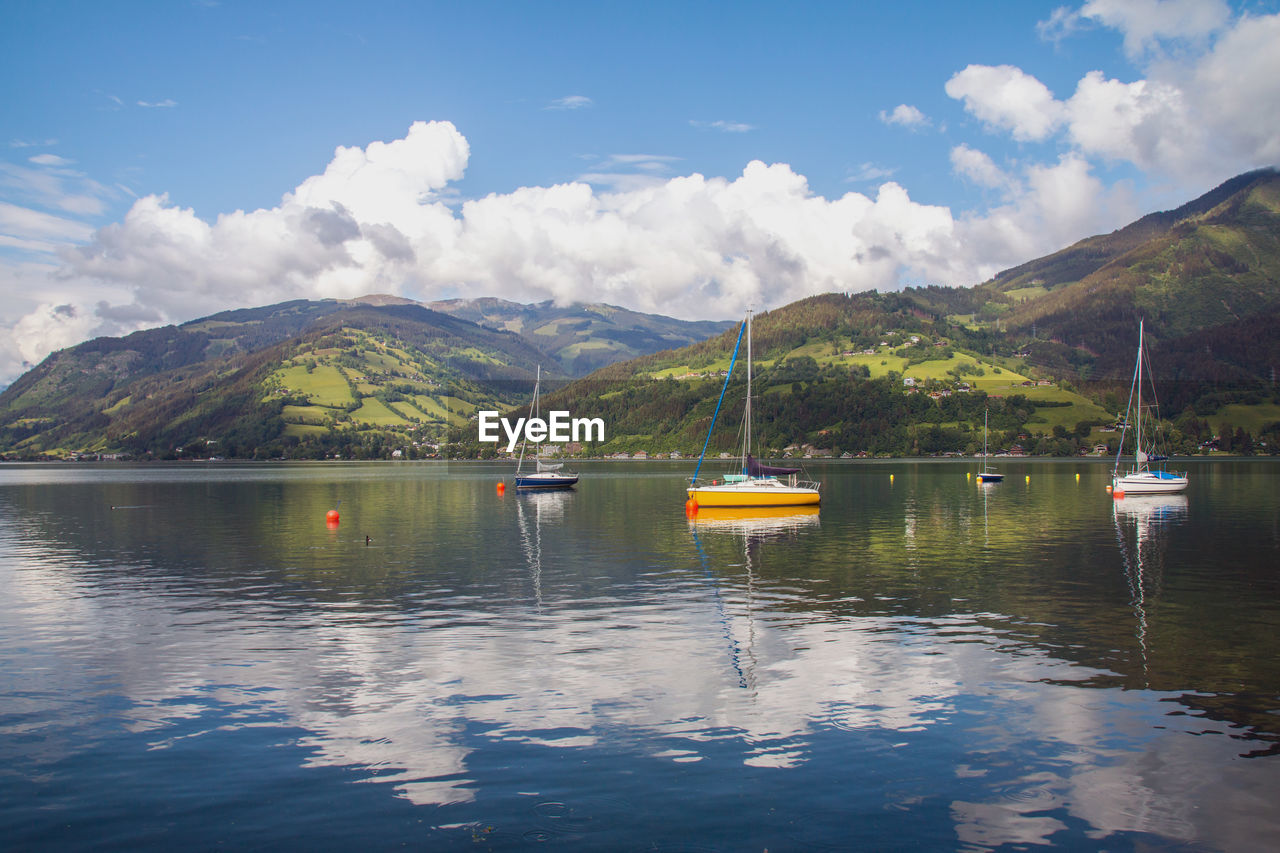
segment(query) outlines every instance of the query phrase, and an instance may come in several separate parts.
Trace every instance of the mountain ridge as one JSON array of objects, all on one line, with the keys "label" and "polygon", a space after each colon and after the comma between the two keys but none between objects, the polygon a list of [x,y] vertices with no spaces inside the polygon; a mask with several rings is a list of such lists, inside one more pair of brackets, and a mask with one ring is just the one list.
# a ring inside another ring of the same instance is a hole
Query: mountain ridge
[{"label": "mountain ridge", "polygon": [[[1138,318],[1142,318],[1185,449],[1199,447],[1215,412],[1250,418],[1249,435],[1280,434],[1280,413],[1271,422],[1280,354],[1280,172],[1267,168],[1236,177],[1200,197],[1001,273],[974,288],[926,287],[886,293],[820,294],[758,315],[754,335],[764,408],[781,420],[774,438],[792,444],[839,443],[850,450],[896,453],[964,451],[972,442],[976,405],[956,398],[998,405],[1003,441],[1031,435],[1042,452],[1070,452],[1108,441],[1104,428],[1131,369]],[[228,311],[182,324],[83,344],[55,353],[0,394],[0,453],[26,457],[115,448],[155,457],[212,441],[232,455],[389,455],[397,446],[414,455],[447,442],[463,453],[488,453],[467,438],[469,419],[479,407],[520,407],[527,399],[529,378],[541,364],[549,398],[598,408],[617,420],[617,447],[682,448],[692,442],[736,336],[737,323],[691,323],[604,305],[518,304],[495,298],[445,300],[424,304],[383,293],[345,300],[302,300]],[[881,410],[848,398],[861,393]],[[588,374],[557,392],[575,374]]]}]

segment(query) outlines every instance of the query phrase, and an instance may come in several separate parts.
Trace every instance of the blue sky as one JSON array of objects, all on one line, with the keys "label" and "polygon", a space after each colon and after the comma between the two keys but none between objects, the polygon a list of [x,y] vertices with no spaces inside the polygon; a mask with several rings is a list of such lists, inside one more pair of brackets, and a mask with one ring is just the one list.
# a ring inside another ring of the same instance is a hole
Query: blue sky
[{"label": "blue sky", "polygon": [[517,300],[598,300],[685,317],[727,317],[827,290],[887,289],[924,282],[965,285],[1156,209],[1176,206],[1239,172],[1280,162],[1280,19],[1276,2],[1197,0],[1092,0],[1086,3],[306,3],[184,2],[108,4],[9,1],[0,14],[0,328],[0,382],[8,381],[50,351],[85,339],[283,299],[393,292],[420,299],[486,294]]}]

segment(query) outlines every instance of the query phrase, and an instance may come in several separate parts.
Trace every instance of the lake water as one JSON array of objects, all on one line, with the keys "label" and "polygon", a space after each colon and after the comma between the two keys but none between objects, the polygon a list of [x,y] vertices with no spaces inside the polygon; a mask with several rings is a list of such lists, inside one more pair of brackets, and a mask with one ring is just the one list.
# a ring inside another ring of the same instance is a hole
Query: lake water
[{"label": "lake water", "polygon": [[[1280,822],[1280,465],[1266,461],[1193,462],[1185,497],[1111,499],[1107,463],[1029,461],[1004,464],[1005,483],[980,487],[966,477],[976,466],[951,462],[819,463],[808,470],[826,481],[819,514],[686,520],[683,488],[691,463],[587,463],[576,493],[498,496],[495,485],[510,466],[432,463],[146,466],[0,466],[0,849],[521,849],[644,850],[1016,849],[1045,844],[1076,849],[1275,850]],[[340,524],[327,527],[324,514],[338,504]]]}]

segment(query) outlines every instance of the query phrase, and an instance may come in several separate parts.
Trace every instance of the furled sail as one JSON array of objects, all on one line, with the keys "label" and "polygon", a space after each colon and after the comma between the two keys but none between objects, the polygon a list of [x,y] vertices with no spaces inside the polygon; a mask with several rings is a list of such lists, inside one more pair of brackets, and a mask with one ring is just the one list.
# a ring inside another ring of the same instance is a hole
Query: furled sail
[{"label": "furled sail", "polygon": [[748,454],[747,459],[747,474],[752,477],[785,476],[799,473],[800,468],[794,468],[764,465],[757,460],[752,456]]}]

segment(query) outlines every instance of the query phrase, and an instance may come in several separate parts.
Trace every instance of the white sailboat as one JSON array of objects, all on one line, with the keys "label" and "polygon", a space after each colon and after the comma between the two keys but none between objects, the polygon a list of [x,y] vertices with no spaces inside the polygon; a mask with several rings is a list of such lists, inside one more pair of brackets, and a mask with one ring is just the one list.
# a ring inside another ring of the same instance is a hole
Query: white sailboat
[{"label": "white sailboat", "polygon": [[998,482],[1003,480],[1003,473],[991,469],[987,463],[989,457],[987,437],[988,416],[988,412],[984,409],[984,445],[983,452],[984,462],[982,470],[977,475],[977,482],[981,483]]},{"label": "white sailboat", "polygon": [[[1115,465],[1111,487],[1113,498],[1129,495],[1174,494],[1186,489],[1189,481],[1185,472],[1170,472],[1161,468],[1151,469],[1150,462],[1165,459],[1153,453],[1155,416],[1156,408],[1154,402],[1147,409],[1153,413],[1152,426],[1145,445],[1142,426],[1144,417],[1142,398],[1143,366],[1145,357],[1144,346],[1144,326],[1140,320],[1138,351],[1133,382]],[[1126,473],[1120,473],[1121,460],[1125,445],[1125,438],[1131,426],[1135,430],[1133,467]]]},{"label": "white sailboat", "polygon": [[[691,505],[698,507],[754,507],[809,506],[820,504],[820,483],[797,479],[801,469],[763,465],[751,455],[752,445],[752,373],[751,314],[748,313],[745,323],[747,346],[747,386],[743,432],[744,436],[740,472],[727,474],[706,484],[699,483],[698,476],[706,449],[706,442],[693,477],[687,490],[687,498]],[[732,373],[737,351],[737,346],[721,394],[721,401]],[[708,432],[708,442],[715,425],[714,416]]]}]

